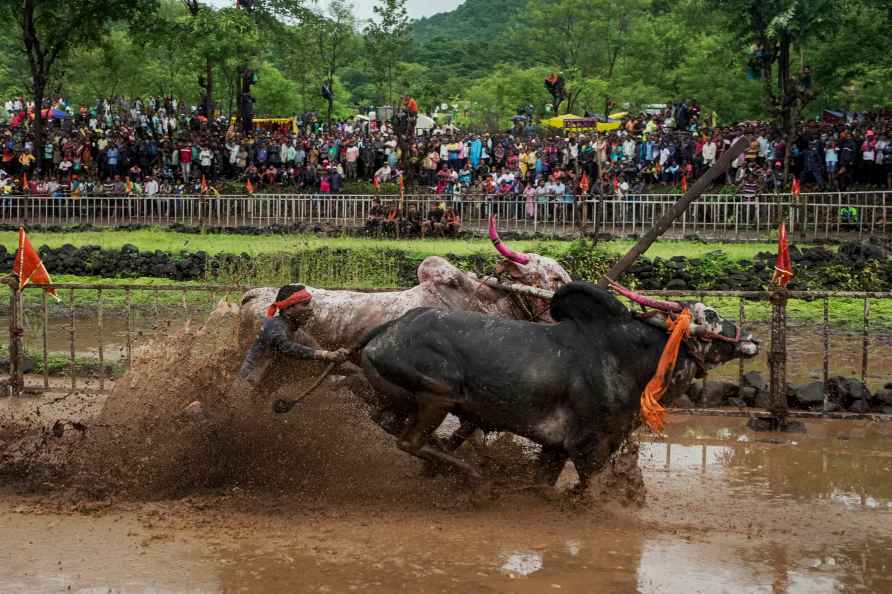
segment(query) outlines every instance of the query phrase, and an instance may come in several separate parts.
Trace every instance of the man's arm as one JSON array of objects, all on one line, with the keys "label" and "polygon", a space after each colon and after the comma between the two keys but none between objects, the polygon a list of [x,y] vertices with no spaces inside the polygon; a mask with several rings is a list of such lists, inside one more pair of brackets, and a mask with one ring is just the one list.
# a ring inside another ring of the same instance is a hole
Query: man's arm
[{"label": "man's arm", "polygon": [[306,345],[292,339],[283,322],[274,324],[265,324],[263,331],[265,341],[276,351],[295,358],[307,360],[342,361],[346,359],[347,352],[318,350],[315,345]]}]

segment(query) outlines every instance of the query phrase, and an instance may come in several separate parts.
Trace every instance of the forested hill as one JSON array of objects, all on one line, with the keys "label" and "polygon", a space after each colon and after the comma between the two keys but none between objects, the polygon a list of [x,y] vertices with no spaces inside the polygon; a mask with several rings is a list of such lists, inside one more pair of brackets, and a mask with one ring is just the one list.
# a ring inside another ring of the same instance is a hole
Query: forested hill
[{"label": "forested hill", "polygon": [[441,38],[452,40],[490,39],[504,30],[527,3],[527,0],[467,0],[453,11],[439,14],[413,22],[411,28],[412,36],[415,41],[422,44],[435,38]]}]

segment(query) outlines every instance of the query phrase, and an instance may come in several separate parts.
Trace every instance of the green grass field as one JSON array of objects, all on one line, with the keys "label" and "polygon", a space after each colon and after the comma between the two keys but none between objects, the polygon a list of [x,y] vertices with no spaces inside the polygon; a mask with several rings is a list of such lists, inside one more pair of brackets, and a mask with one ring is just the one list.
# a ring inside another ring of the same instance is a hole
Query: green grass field
[{"label": "green grass field", "polygon": [[[173,252],[186,251],[204,251],[210,254],[226,253],[255,255],[286,252],[291,253],[322,248],[343,249],[402,250],[413,256],[441,255],[445,254],[466,255],[491,252],[492,248],[489,241],[484,239],[468,240],[381,240],[350,237],[326,238],[307,235],[192,235],[157,229],[133,231],[109,231],[66,233],[33,233],[28,235],[33,245],[59,247],[68,243],[75,246],[96,245],[106,249],[117,249],[126,244],[131,244],[142,250]],[[758,252],[776,250],[776,243],[740,243],[718,244],[667,240],[657,242],[645,256],[667,258],[678,255],[697,257],[720,249],[732,259],[752,258]],[[510,241],[512,248],[523,251],[536,251],[545,247],[549,253],[561,253],[571,245],[569,241],[550,240],[546,241]],[[624,254],[634,243],[624,240],[602,243],[603,248],[615,254]],[[17,248],[17,232],[0,232],[0,241],[9,251]]]}]

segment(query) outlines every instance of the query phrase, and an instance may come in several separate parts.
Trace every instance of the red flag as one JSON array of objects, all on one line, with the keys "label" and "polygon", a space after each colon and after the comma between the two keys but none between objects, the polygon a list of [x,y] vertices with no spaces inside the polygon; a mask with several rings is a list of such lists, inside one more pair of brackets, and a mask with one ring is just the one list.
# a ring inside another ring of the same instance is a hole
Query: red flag
[{"label": "red flag", "polygon": [[[30,283],[45,285],[53,283],[38,253],[33,247],[27,237],[24,228],[20,226],[19,235],[19,245],[14,262],[13,273],[17,274],[19,278],[19,290],[23,289],[26,285]],[[47,289],[49,293],[58,299],[55,289]]]},{"label": "red flag", "polygon": [[376,189],[380,189],[380,181],[378,177],[376,175],[373,180],[373,185]]},{"label": "red flag", "polygon": [[587,194],[590,188],[590,181],[588,177],[587,173],[583,173],[583,175],[579,183],[579,188],[583,194]]},{"label": "red flag", "polygon": [[618,191],[619,189],[619,185],[618,178],[616,177],[614,177],[613,182],[613,187],[614,191]]},{"label": "red flag", "polygon": [[785,223],[781,223],[779,231],[778,250],[778,254],[775,267],[775,271],[772,281],[781,287],[786,287],[789,282],[794,276],[792,269],[792,264],[789,252],[787,233]]},{"label": "red flag", "polygon": [[687,175],[683,175],[681,183],[681,188],[683,193],[687,193],[688,189]]},{"label": "red flag", "polygon": [[208,192],[208,185],[207,183],[204,175],[202,175],[201,179],[200,190],[201,194],[207,194]]},{"label": "red flag", "polygon": [[405,190],[405,180],[404,175],[402,175],[401,174],[399,183],[400,193],[403,194]]},{"label": "red flag", "polygon": [[799,196],[801,191],[801,187],[798,178],[794,177],[792,183],[791,187],[791,191],[793,195]]},{"label": "red flag", "polygon": [[22,182],[22,191],[30,193],[30,188],[29,181],[27,175],[27,173],[23,173]]},{"label": "red flag", "polygon": [[254,192],[254,187],[252,182],[249,178],[246,183],[246,189],[249,194],[253,194]]},{"label": "red flag", "polygon": [[126,190],[125,190],[127,194],[132,194],[133,192],[133,184],[132,180],[128,177],[127,176],[126,186]]}]

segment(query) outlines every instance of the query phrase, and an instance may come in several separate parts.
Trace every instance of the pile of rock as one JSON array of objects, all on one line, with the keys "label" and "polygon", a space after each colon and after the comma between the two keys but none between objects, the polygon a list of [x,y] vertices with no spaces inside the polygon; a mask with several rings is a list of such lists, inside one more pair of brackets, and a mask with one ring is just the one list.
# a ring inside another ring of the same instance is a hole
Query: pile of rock
[{"label": "pile of rock", "polygon": [[[856,379],[837,376],[828,379],[826,386],[827,406],[825,410],[825,384],[820,381],[797,385],[788,384],[786,388],[787,405],[790,409],[807,411],[871,413],[892,414],[892,382],[887,383],[882,389],[873,394],[864,383]],[[678,408],[714,408],[731,407],[768,409],[769,403],[769,383],[759,372],[749,372],[744,375],[741,385],[726,381],[695,382],[684,396],[677,399],[672,405]]]}]

